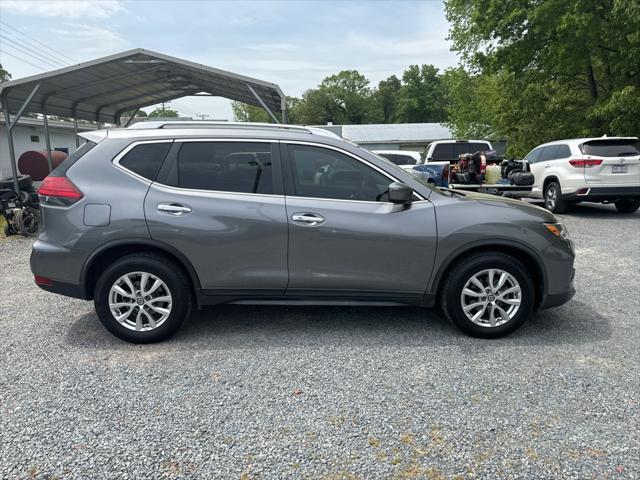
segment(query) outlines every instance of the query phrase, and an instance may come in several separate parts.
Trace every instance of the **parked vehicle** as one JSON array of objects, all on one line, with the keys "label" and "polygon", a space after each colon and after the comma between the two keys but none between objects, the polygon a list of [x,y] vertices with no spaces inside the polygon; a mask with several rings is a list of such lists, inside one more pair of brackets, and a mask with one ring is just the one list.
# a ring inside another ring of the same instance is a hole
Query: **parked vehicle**
[{"label": "parked vehicle", "polygon": [[397,150],[374,150],[371,152],[390,161],[399,166],[412,166],[417,165],[423,163],[420,153],[415,151]]},{"label": "parked vehicle", "polygon": [[491,142],[482,140],[441,140],[432,142],[427,149],[425,156],[425,162],[438,162],[442,161],[457,162],[460,156],[466,153],[472,153],[480,151],[489,151],[493,149]]},{"label": "parked vehicle", "polygon": [[427,149],[425,160],[417,165],[402,165],[406,170],[425,181],[440,187],[450,187],[458,190],[473,191],[514,197],[519,198],[528,194],[532,187],[533,182],[526,162],[520,161],[508,160],[498,157],[490,142],[479,140],[445,140],[432,142]]},{"label": "parked vehicle", "polygon": [[640,140],[636,137],[598,137],[555,141],[541,145],[533,149],[525,158],[535,176],[535,182],[529,196],[536,198],[544,198],[546,208],[555,213],[563,213],[569,205],[585,201],[589,202],[614,203],[618,211],[625,213],[634,213],[640,206]]},{"label": "parked vehicle", "polygon": [[143,127],[81,133],[87,142],[44,180],[40,190],[43,225],[30,257],[36,284],[48,291],[94,301],[98,317],[107,329],[122,339],[141,343],[158,341],[173,335],[193,307],[225,303],[441,306],[448,318],[462,330],[477,337],[496,338],[517,329],[537,309],[561,305],[573,296],[574,250],[566,229],[549,211],[522,202],[488,195],[439,190],[352,143],[302,127],[263,125],[203,124],[199,128],[167,122],[147,122]]}]

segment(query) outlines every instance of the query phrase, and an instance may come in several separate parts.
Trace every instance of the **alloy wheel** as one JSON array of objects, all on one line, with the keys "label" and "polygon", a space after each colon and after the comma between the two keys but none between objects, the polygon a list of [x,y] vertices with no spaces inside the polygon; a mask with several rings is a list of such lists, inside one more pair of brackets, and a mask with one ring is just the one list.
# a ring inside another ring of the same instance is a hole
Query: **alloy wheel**
[{"label": "alloy wheel", "polygon": [[500,326],[513,319],[519,310],[522,299],[522,290],[516,278],[506,271],[499,269],[487,269],[474,274],[465,284],[461,294],[461,306],[466,317],[474,323],[483,327],[495,327]]},{"label": "alloy wheel", "polygon": [[165,282],[153,274],[146,272],[130,272],[118,278],[113,284],[109,292],[109,308],[115,320],[128,329],[136,331],[148,331],[153,330],[161,326],[171,314],[172,306],[172,295]]},{"label": "alloy wheel", "polygon": [[547,190],[546,197],[547,205],[549,210],[553,210],[556,206],[557,200],[557,191],[555,187],[556,186],[550,185]]}]

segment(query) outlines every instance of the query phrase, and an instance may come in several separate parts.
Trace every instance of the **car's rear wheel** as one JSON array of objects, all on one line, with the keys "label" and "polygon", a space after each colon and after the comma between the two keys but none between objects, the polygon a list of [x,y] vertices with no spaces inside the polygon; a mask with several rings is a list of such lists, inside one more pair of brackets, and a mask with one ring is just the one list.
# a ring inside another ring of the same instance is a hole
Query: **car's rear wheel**
[{"label": "car's rear wheel", "polygon": [[546,186],[544,194],[544,202],[545,208],[554,213],[561,213],[565,212],[568,206],[567,201],[562,199],[562,194],[560,186],[558,182],[552,181]]},{"label": "car's rear wheel", "polygon": [[640,207],[640,198],[635,199],[631,198],[629,199],[624,199],[616,200],[615,203],[616,209],[621,213],[626,213],[628,214],[636,212]]},{"label": "car's rear wheel", "polygon": [[534,289],[530,274],[522,263],[509,255],[496,252],[475,253],[455,265],[448,273],[442,288],[441,305],[446,316],[462,331],[472,336],[484,338],[497,338],[511,333],[530,317],[534,303]]},{"label": "car's rear wheel", "polygon": [[105,269],[97,281],[94,296],[95,309],[101,322],[114,335],[124,340],[135,343],[150,343],[164,340],[175,333],[189,313],[191,302],[191,289],[189,280],[180,267],[167,259],[151,254],[131,254],[120,259]]}]

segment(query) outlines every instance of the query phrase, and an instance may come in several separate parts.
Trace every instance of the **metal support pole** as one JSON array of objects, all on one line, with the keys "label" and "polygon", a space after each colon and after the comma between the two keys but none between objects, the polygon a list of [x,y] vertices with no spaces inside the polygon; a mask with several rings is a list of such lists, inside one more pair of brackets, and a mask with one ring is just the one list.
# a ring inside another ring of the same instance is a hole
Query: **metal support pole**
[{"label": "metal support pole", "polygon": [[135,110],[124,126],[124,128],[127,128],[135,117],[138,112],[139,112],[139,108],[136,108]]},{"label": "metal support pole", "polygon": [[13,177],[14,190],[17,192],[20,190],[19,187],[17,167],[15,157],[14,145],[12,133],[13,126],[10,121],[10,117],[8,103],[6,97],[3,100],[3,108],[5,120],[5,123],[7,127],[7,132],[9,148],[9,153],[11,166]]},{"label": "metal support pole", "polygon": [[263,108],[265,110],[275,123],[280,123],[277,118],[271,111],[264,102],[261,98],[249,84],[245,84],[249,90],[254,96],[258,101]]},{"label": "metal support pole", "polygon": [[49,174],[53,170],[52,165],[52,159],[50,139],[50,134],[49,130],[47,114],[46,105],[42,106],[43,119],[45,134],[45,139],[47,151],[48,168]]},{"label": "metal support pole", "polygon": [[73,123],[74,125],[74,134],[76,146],[77,149],[79,146],[78,127],[78,122],[77,118],[74,117]]},{"label": "metal support pole", "polygon": [[14,189],[17,193],[19,189],[18,175],[12,131],[23,113],[42,84],[37,83],[18,111],[12,123],[11,121],[7,95],[5,90],[4,97],[1,99],[5,118],[9,148],[10,160],[13,178]]}]

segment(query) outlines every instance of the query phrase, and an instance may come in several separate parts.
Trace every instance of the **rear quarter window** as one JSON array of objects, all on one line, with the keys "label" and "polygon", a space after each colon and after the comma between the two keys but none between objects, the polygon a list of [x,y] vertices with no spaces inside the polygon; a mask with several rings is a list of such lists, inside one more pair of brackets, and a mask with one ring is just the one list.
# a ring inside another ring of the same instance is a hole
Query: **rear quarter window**
[{"label": "rear quarter window", "polygon": [[74,165],[77,161],[85,155],[93,148],[96,146],[96,143],[88,141],[81,145],[74,151],[56,168],[50,173],[50,176],[59,177],[65,176],[70,167]]},{"label": "rear quarter window", "polygon": [[122,157],[118,163],[123,167],[150,181],[154,181],[161,165],[171,145],[170,141],[165,142],[160,142],[141,144],[135,146]]},{"label": "rear quarter window", "polygon": [[601,140],[594,140],[583,143],[580,147],[582,153],[586,155],[592,155],[606,157],[611,157],[634,156],[640,155],[640,141],[636,140],[612,140],[603,139]]}]

